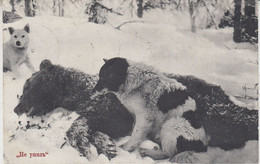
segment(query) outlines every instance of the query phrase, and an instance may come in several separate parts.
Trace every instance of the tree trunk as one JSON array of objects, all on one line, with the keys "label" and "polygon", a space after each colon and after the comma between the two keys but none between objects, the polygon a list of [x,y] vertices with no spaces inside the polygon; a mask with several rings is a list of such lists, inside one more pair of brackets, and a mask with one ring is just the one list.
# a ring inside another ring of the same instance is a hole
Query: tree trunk
[{"label": "tree trunk", "polygon": [[137,5],[138,7],[137,12],[137,16],[140,18],[144,17],[143,16],[143,0],[137,0]]},{"label": "tree trunk", "polygon": [[34,17],[36,14],[36,8],[37,8],[36,4],[37,2],[36,1],[38,0],[32,0],[32,13]]},{"label": "tree trunk", "polygon": [[129,4],[129,9],[131,13],[131,17],[133,17],[134,9],[134,1],[132,0]]},{"label": "tree trunk", "polygon": [[245,0],[245,15],[249,17],[255,16],[255,7],[256,3],[255,5],[255,0]]},{"label": "tree trunk", "polygon": [[25,14],[26,16],[31,17],[35,16],[35,13],[32,9],[32,0],[25,0]]},{"label": "tree trunk", "polygon": [[65,1],[63,0],[59,0],[59,16],[62,16],[63,18],[64,14],[64,9]]},{"label": "tree trunk", "polygon": [[10,3],[12,7],[12,12],[15,12],[16,11],[15,8],[14,0],[10,0]]},{"label": "tree trunk", "polygon": [[63,5],[62,10],[62,16],[64,16],[64,12],[65,0],[62,0],[62,7]]},{"label": "tree trunk", "polygon": [[196,18],[195,15],[195,2],[194,2],[190,0],[188,0],[189,6],[190,19],[191,23],[191,31],[194,33],[196,33],[195,18]]},{"label": "tree trunk", "polygon": [[53,15],[57,14],[56,13],[56,0],[53,0]]},{"label": "tree trunk", "polygon": [[245,15],[243,17],[241,24],[242,31],[241,36],[242,39],[240,40],[252,43],[258,43],[258,17],[257,19],[256,14],[255,7],[256,9],[256,4],[255,0],[246,0],[245,3],[244,11]]},{"label": "tree trunk", "polygon": [[180,9],[181,1],[182,0],[179,0],[177,4],[176,9],[179,10]]},{"label": "tree trunk", "polygon": [[234,31],[233,40],[237,43],[241,42],[241,0],[235,0],[235,4],[234,19]]}]

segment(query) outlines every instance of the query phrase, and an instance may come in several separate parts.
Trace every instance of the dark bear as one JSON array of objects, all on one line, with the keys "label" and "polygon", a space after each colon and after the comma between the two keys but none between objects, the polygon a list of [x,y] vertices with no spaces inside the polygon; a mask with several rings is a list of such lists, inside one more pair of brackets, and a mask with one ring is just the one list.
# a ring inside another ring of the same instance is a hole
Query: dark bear
[{"label": "dark bear", "polygon": [[93,77],[82,72],[77,71],[73,69],[66,69],[60,66],[51,64],[50,60],[43,60],[40,65],[40,70],[32,75],[26,82],[23,89],[23,94],[20,99],[18,106],[13,110],[19,115],[25,112],[29,116],[39,116],[47,113],[58,107],[62,107],[68,110],[73,111],[78,109],[85,104],[90,100],[91,92],[94,84],[92,84],[94,81]]},{"label": "dark bear", "polygon": [[67,133],[68,140],[73,147],[80,151],[80,153],[87,157],[90,157],[90,143],[97,147],[98,153],[102,153],[106,155],[110,158],[114,157],[116,152],[114,143],[110,138],[116,138],[128,135],[132,128],[133,120],[132,116],[120,102],[114,94],[110,93],[103,95],[98,95],[93,98],[90,97],[93,95],[92,90],[97,80],[95,80],[96,76],[91,76],[79,71],[52,64],[49,60],[43,60],[40,65],[40,71],[35,73],[24,83],[23,94],[20,98],[20,101],[14,110],[17,115],[20,115],[24,113],[28,116],[42,116],[54,110],[55,108],[60,107],[64,108],[70,111],[74,111],[80,115],[80,116],[73,124]]}]

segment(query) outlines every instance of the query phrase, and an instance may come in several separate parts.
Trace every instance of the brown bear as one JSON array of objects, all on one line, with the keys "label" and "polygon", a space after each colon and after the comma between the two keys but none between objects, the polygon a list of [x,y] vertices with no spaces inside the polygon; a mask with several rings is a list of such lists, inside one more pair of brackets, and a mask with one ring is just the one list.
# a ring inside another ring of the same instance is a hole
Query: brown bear
[{"label": "brown bear", "polygon": [[14,110],[17,115],[20,115],[24,113],[28,116],[42,116],[52,111],[56,108],[61,107],[70,111],[74,111],[81,116],[76,120],[68,131],[67,136],[70,144],[86,157],[90,157],[90,144],[96,146],[98,153],[102,153],[106,155],[110,158],[114,157],[116,153],[114,142],[110,139],[125,136],[131,131],[133,122],[133,117],[119,101],[114,94],[110,93],[103,95],[99,95],[91,99],[92,94],[92,90],[97,80],[95,80],[96,76],[91,76],[77,70],[63,67],[58,65],[53,65],[48,59],[41,62],[39,71],[35,73],[24,83],[23,94],[20,98],[20,101]]}]

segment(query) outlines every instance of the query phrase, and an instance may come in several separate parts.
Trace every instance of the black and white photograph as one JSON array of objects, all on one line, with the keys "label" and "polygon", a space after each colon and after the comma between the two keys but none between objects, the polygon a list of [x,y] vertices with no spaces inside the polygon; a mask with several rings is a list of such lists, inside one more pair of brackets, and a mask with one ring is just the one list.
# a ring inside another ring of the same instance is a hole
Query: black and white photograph
[{"label": "black and white photograph", "polygon": [[124,163],[138,164],[145,163],[259,163],[258,126],[258,98],[259,92],[258,77],[258,0],[253,0],[1,0],[1,7],[3,86],[3,164],[47,164]]}]

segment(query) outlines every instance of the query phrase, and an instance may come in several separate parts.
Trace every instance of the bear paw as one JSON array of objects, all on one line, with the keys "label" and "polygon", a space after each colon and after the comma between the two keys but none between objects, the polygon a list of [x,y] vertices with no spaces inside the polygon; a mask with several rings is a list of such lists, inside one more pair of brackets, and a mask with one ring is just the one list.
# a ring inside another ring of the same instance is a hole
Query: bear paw
[{"label": "bear paw", "polygon": [[105,155],[109,158],[109,160],[113,158],[117,155],[116,146],[115,144],[109,136],[103,133],[99,132],[95,132],[92,136],[92,140],[94,141],[90,142],[96,147],[99,154],[101,154],[101,153]]},{"label": "bear paw", "polygon": [[82,156],[86,157],[87,159],[91,159],[92,154],[94,154],[91,151],[91,145],[89,140],[90,136],[88,132],[88,130],[89,130],[87,125],[87,121],[85,118],[79,117],[72,125],[69,130],[68,130],[66,134],[69,142],[71,146],[78,150]]}]

